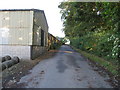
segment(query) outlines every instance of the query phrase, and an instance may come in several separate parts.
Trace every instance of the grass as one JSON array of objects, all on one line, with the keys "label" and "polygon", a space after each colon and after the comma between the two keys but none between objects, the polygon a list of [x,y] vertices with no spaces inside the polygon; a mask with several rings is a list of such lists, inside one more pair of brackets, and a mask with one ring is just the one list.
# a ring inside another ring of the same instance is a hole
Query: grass
[{"label": "grass", "polygon": [[118,69],[117,71],[118,67],[119,66],[112,64],[114,63],[109,62],[106,60],[104,60],[104,59],[94,55],[86,52],[79,49],[77,49],[73,47],[73,49],[74,49],[80,53],[87,58],[94,62],[98,63],[98,64],[106,69],[114,75],[118,75]]}]

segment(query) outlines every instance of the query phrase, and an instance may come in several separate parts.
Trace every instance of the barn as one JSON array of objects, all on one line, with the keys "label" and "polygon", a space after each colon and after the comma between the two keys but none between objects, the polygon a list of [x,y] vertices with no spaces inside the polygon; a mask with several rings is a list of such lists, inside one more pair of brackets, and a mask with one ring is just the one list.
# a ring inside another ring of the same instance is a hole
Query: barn
[{"label": "barn", "polygon": [[33,9],[10,9],[6,10],[0,10],[0,57],[2,57],[8,55],[12,57],[13,56],[17,56],[21,59],[26,60],[31,60],[36,58],[42,54],[43,53],[47,51],[48,43],[47,45],[48,37],[48,26],[44,11],[43,10]]}]

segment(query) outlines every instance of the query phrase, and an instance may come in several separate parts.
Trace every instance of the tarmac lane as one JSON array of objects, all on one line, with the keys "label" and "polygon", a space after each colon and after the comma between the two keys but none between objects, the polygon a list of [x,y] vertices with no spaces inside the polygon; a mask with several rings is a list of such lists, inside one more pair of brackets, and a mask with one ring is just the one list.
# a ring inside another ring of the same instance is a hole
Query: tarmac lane
[{"label": "tarmac lane", "polygon": [[64,45],[59,49],[59,50],[56,55],[52,58],[46,59],[39,62],[36,66],[31,69],[29,74],[25,76],[23,76],[17,84],[23,84],[24,82],[25,86],[21,88],[112,88],[112,87],[109,83],[105,81],[105,78],[101,76],[98,72],[94,71],[92,67],[87,63],[89,62],[78,53],[73,50],[70,46]]}]

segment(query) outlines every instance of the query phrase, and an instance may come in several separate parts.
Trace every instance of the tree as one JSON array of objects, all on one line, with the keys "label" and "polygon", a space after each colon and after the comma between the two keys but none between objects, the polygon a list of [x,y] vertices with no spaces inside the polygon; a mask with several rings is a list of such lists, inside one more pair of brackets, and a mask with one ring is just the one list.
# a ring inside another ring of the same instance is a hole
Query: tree
[{"label": "tree", "polygon": [[61,12],[60,13],[62,14],[61,18],[63,22],[64,29],[62,30],[66,33],[65,34],[69,39],[72,45],[78,48],[86,51],[90,53],[93,53],[104,58],[108,60],[112,59],[114,62],[118,62],[118,55],[120,32],[119,33],[120,28],[118,27],[120,23],[120,19],[119,14],[120,3],[118,2],[114,3],[102,2],[94,2],[90,3],[80,2],[63,2],[57,7],[61,8]]}]

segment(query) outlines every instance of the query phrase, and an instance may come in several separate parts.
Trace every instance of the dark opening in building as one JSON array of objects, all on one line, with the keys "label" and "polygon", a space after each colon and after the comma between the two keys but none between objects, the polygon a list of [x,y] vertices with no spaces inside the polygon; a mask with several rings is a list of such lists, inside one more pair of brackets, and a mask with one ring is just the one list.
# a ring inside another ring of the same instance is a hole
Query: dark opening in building
[{"label": "dark opening in building", "polygon": [[41,46],[44,46],[44,32],[45,31],[41,30]]}]

